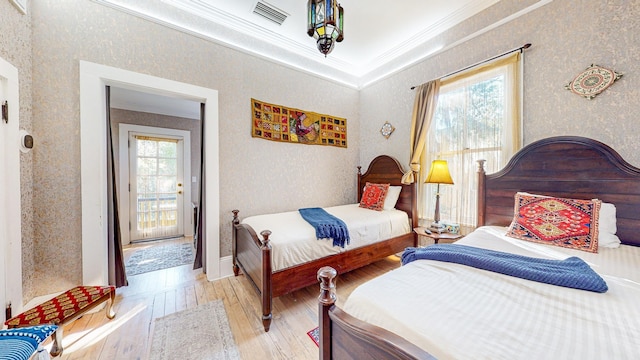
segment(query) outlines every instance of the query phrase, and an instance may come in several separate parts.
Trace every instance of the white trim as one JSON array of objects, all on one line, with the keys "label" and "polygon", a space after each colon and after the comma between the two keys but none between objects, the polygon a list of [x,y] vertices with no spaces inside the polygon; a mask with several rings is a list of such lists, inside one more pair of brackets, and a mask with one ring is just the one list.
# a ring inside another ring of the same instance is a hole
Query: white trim
[{"label": "white trim", "polygon": [[[21,223],[22,219],[20,181],[20,173],[19,98],[19,78],[17,68],[0,57],[0,83],[2,87],[0,103],[7,101],[8,105],[8,123],[0,120],[0,181],[0,253],[0,300],[3,310],[10,301],[15,314],[21,312],[23,307],[22,276],[22,240]],[[0,319],[6,320],[3,311]]]},{"label": "white trim", "polygon": [[206,186],[207,203],[206,224],[206,258],[207,280],[214,280],[220,277],[219,192],[218,104],[218,92],[215,90],[116,68],[80,60],[80,114],[81,136],[81,182],[82,204],[82,248],[83,284],[102,285],[108,283],[107,248],[107,229],[102,222],[107,220],[106,177],[106,119],[105,86],[108,85],[167,96],[183,98],[205,103],[204,149],[207,173]]},{"label": "white trim", "polygon": [[233,269],[233,260],[232,256],[225,256],[220,259],[220,278],[229,277],[234,276]]},{"label": "white trim", "polygon": [[[388,52],[376,57],[368,63],[357,66],[334,57],[318,58],[318,53],[306,46],[301,50],[301,44],[293,45],[293,41],[279,42],[272,39],[269,43],[274,48],[261,46],[257,52],[255,45],[255,36],[251,35],[242,27],[231,27],[235,31],[244,35],[248,35],[248,39],[224,37],[225,31],[212,31],[180,23],[176,20],[162,15],[152,13],[137,3],[133,6],[124,1],[108,0],[91,0],[94,2],[184,33],[282,65],[339,84],[358,90],[363,89],[419,63],[512,21],[554,1],[552,0],[540,0],[533,4],[450,44],[435,44],[427,50],[417,50],[426,45],[425,38],[433,40],[441,33],[449,30],[470,14],[476,12],[484,6],[489,6],[499,1],[493,0],[479,0],[444,19],[436,26],[429,28],[399,44]],[[208,14],[218,20],[222,17],[229,18],[227,14],[201,0],[196,0],[186,3],[173,0],[166,0],[162,2],[180,9],[201,16]],[[263,38],[270,35],[262,31],[259,38]],[[443,31],[439,31],[441,26],[448,27]],[[219,25],[227,28],[229,24]]]},{"label": "white trim", "polygon": [[[489,25],[446,46],[438,45],[435,51],[430,51],[424,55],[417,56],[416,58],[411,59],[411,57],[407,55],[408,60],[402,64],[390,70],[386,70],[383,74],[379,76],[360,83],[359,89],[362,89],[402,71],[410,67],[448,50],[456,47],[471,40],[527,14],[553,1],[554,0],[541,0],[536,3],[496,22]],[[367,78],[365,76],[361,78]]]},{"label": "white trim", "polygon": [[[130,211],[129,206],[130,204],[128,187],[121,185],[129,183],[129,150],[127,145],[130,132],[134,132],[158,135],[164,135],[182,138],[184,142],[183,161],[183,200],[182,223],[184,236],[193,236],[193,217],[191,187],[191,148],[190,131],[120,123],[119,128],[119,174],[120,172],[119,204],[120,218],[123,220],[128,219],[130,222]],[[121,232],[123,246],[130,243],[130,231],[123,231]]]},{"label": "white trim", "polygon": [[[275,51],[279,56],[273,56],[270,51],[268,53],[257,51],[250,46],[240,42],[224,41],[218,39],[212,35],[210,30],[201,30],[193,28],[187,28],[183,25],[176,23],[172,20],[163,18],[148,14],[140,10],[124,4],[116,4],[111,0],[92,0],[92,1],[125,13],[166,27],[205,40],[210,41],[219,45],[245,53],[276,64],[280,64],[313,76],[352,88],[357,89],[357,78],[341,69],[339,66],[327,66],[318,62],[310,62],[308,58],[284,59],[282,51]],[[336,61],[332,58],[322,58],[328,62]],[[316,57],[319,54],[314,53]]]},{"label": "white trim", "polygon": [[13,5],[19,10],[21,14],[25,15],[27,11],[26,8],[26,0],[10,0]]}]

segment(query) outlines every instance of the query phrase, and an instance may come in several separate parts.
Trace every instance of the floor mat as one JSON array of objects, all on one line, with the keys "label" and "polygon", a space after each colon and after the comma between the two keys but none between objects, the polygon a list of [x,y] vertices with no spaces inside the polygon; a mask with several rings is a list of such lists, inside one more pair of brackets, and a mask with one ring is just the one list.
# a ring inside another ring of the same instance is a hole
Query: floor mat
[{"label": "floor mat", "polygon": [[194,262],[194,256],[193,245],[190,243],[181,243],[177,244],[172,244],[152,246],[136,250],[127,261],[125,266],[127,276],[131,276],[153,271],[159,270],[182,265],[189,264]]}]

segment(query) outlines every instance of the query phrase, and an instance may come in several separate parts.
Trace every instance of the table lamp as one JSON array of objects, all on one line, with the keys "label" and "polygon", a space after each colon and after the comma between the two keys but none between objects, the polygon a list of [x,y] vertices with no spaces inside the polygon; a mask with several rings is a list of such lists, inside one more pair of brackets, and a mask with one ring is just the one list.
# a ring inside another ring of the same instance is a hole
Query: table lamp
[{"label": "table lamp", "polygon": [[435,207],[434,222],[431,224],[430,229],[439,233],[445,232],[445,226],[440,222],[439,205],[439,196],[440,198],[439,188],[440,184],[453,184],[453,181],[449,172],[448,165],[446,160],[433,160],[430,170],[426,179],[424,183],[433,183],[437,184],[436,201]]}]

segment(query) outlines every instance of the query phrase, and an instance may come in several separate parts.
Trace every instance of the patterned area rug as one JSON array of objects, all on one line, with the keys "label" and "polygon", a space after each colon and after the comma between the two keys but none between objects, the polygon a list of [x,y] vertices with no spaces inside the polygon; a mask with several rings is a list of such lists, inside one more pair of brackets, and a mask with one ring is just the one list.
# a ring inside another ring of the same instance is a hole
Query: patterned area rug
[{"label": "patterned area rug", "polygon": [[318,345],[319,347],[319,327],[317,327],[307,332],[307,335],[313,340],[317,347]]},{"label": "patterned area rug", "polygon": [[153,329],[149,359],[158,360],[180,359],[185,360],[230,360],[241,359],[231,331],[224,306],[221,300],[214,301],[186,310],[155,319]]},{"label": "patterned area rug", "polygon": [[168,268],[193,263],[194,257],[193,244],[189,243],[181,243],[175,244],[159,245],[137,250],[131,256],[125,266],[127,276],[131,276],[144,273]]}]

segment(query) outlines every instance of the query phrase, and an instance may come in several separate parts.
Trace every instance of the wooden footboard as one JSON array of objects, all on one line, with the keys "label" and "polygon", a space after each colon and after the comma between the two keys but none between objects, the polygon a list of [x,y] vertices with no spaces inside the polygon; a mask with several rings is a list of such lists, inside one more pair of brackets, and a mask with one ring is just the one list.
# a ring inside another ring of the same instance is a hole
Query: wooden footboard
[{"label": "wooden footboard", "polygon": [[397,335],[378,327],[359,320],[351,316],[334,305],[337,299],[335,293],[335,278],[338,272],[330,267],[322,267],[317,272],[317,278],[320,283],[319,308],[319,348],[321,360],[340,359],[436,359],[433,356]]},{"label": "wooden footboard", "polygon": [[238,276],[240,268],[261,296],[262,308],[262,320],[265,332],[269,331],[272,318],[272,278],[271,255],[271,246],[269,243],[270,230],[261,231],[262,239],[259,239],[256,233],[250,226],[240,223],[238,216],[239,210],[234,210],[232,238],[233,266],[235,276]]},{"label": "wooden footboard", "polygon": [[249,225],[241,224],[238,216],[239,210],[233,210],[233,260],[234,272],[237,277],[240,268],[260,295],[262,303],[262,319],[265,331],[269,331],[272,317],[272,298],[280,296],[316,283],[317,279],[317,269],[323,266],[331,266],[339,270],[341,274],[367,265],[391,255],[401,252],[407,247],[416,246],[417,238],[413,232],[380,242],[336,254],[282,270],[272,272],[271,261],[271,246],[269,242],[270,231],[266,230],[261,232],[262,240]]}]

